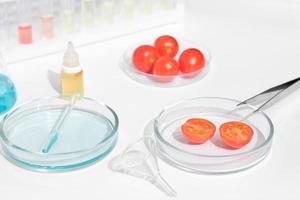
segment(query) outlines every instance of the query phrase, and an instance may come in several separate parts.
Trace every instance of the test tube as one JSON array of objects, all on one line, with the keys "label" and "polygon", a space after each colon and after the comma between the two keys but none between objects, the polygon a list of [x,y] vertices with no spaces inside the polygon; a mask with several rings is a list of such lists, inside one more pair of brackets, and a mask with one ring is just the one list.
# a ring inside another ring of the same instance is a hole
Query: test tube
[{"label": "test tube", "polygon": [[176,4],[175,0],[159,0],[160,9],[161,8],[164,10],[171,10],[175,8],[175,4]]},{"label": "test tube", "polygon": [[54,28],[53,5],[53,0],[42,0],[40,4],[41,15],[40,16],[40,31],[42,38],[48,39],[52,39],[54,36]]},{"label": "test tube", "polygon": [[142,14],[147,15],[151,15],[153,12],[154,5],[153,0],[142,0],[141,2],[140,0],[140,5],[141,9],[140,9],[142,12]]},{"label": "test tube", "polygon": [[115,4],[114,0],[104,0],[100,6],[100,11],[102,18],[103,21],[109,24],[112,24],[114,21],[115,16],[116,2]]},{"label": "test tube", "polygon": [[18,0],[18,12],[19,18],[18,31],[19,43],[22,44],[31,44],[33,40],[32,39],[32,24],[30,23],[31,19],[31,11],[30,4],[31,6],[30,0]]},{"label": "test tube", "polygon": [[93,26],[95,22],[95,0],[81,0],[81,12],[82,22],[84,26],[89,27]]},{"label": "test tube", "polygon": [[133,18],[135,13],[134,14],[135,10],[135,0],[122,0],[121,6],[122,4],[121,12],[121,16],[126,19],[130,19],[129,20]]},{"label": "test tube", "polygon": [[74,5],[74,1],[72,0],[62,0],[61,3],[62,14],[61,17],[62,22],[62,26],[64,33],[70,34],[74,32],[75,30],[75,26]]},{"label": "test tube", "polygon": [[5,49],[8,45],[8,32],[7,15],[7,7],[5,3],[0,3],[0,35],[0,52]]}]

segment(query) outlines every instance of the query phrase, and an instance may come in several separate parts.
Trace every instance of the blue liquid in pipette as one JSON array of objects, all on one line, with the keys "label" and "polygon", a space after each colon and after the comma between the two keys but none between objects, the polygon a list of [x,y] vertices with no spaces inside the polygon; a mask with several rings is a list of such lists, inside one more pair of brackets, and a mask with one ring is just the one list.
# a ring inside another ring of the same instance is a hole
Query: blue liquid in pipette
[{"label": "blue liquid in pipette", "polygon": [[2,114],[6,112],[11,108],[12,108],[16,101],[16,90],[14,85],[12,81],[6,76],[2,74],[0,74],[0,114]]}]

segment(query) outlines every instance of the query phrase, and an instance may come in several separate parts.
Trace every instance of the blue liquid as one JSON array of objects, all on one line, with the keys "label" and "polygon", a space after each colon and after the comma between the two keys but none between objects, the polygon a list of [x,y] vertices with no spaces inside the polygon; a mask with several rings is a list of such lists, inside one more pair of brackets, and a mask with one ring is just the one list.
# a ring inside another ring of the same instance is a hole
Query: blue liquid
[{"label": "blue liquid", "polygon": [[6,76],[2,74],[0,74],[0,114],[2,114],[6,112],[10,109],[12,108],[16,101],[16,90],[14,85],[12,81]]},{"label": "blue liquid", "polygon": [[39,110],[22,110],[9,117],[4,126],[5,131],[3,133],[10,143],[30,153],[25,153],[17,148],[5,147],[4,151],[7,157],[20,166],[27,169],[45,172],[50,172],[67,171],[88,166],[109,154],[116,144],[117,137],[117,133],[113,132],[114,128],[114,124],[106,116],[85,110],[79,110],[73,109],[67,119],[62,126],[55,142],[51,148],[48,154],[41,154],[41,148],[45,142],[49,137],[49,133],[64,109],[50,108],[41,109]]},{"label": "blue liquid", "polygon": [[[78,110],[73,110],[68,118],[65,122],[57,136],[57,139],[50,150],[50,154],[55,153],[63,153],[74,152],[93,148],[111,134],[113,129],[113,125],[106,117]],[[30,114],[28,114],[18,121],[13,122],[5,136],[15,145],[32,152],[40,152],[42,146],[48,138],[53,126],[61,114],[62,110],[42,110]],[[108,143],[105,145],[109,145],[109,141]]]}]

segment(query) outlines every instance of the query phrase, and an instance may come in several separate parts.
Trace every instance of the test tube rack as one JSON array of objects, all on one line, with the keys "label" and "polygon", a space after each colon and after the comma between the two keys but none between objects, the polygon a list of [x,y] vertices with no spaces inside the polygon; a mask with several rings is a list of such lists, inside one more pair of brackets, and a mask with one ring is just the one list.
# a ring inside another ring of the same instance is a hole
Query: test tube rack
[{"label": "test tube rack", "polygon": [[8,64],[36,58],[61,51],[65,48],[66,42],[71,40],[78,46],[88,45],[104,41],[109,39],[160,26],[178,22],[184,13],[184,0],[0,0],[0,51],[5,57]]}]

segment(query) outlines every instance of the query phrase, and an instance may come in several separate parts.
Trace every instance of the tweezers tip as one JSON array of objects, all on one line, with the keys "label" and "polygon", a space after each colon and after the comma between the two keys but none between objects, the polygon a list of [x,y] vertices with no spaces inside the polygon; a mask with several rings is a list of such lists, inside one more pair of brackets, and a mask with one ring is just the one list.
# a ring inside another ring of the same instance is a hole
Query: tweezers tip
[{"label": "tweezers tip", "polygon": [[236,105],[237,106],[245,105],[247,103],[245,102],[241,102]]}]

